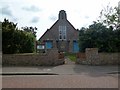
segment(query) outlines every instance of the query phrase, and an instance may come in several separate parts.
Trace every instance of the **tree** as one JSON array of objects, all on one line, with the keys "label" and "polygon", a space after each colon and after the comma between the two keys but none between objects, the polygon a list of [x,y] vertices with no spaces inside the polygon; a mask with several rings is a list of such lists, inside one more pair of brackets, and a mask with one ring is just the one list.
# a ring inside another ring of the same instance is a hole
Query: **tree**
[{"label": "tree", "polygon": [[27,27],[22,27],[23,30],[27,32],[31,32],[36,38],[36,35],[37,31],[36,33],[37,28],[35,27],[31,27],[33,26],[29,27],[25,26]]},{"label": "tree", "polygon": [[113,30],[113,28],[108,28],[104,25],[101,23],[94,22],[92,25],[89,25],[89,28],[82,28],[80,31],[79,38],[79,42],[81,50],[83,53],[85,50],[85,48],[98,48],[99,50],[99,52],[120,52],[120,37],[117,36],[120,34],[120,30]]},{"label": "tree", "polygon": [[18,30],[17,29],[16,25],[17,27],[17,24],[12,23],[14,22],[9,22],[9,20],[5,19],[4,18],[4,22],[2,24],[2,41],[3,53],[8,53],[6,52],[11,53],[15,53],[16,51],[16,47],[14,43],[14,31]]},{"label": "tree", "polygon": [[36,27],[31,27],[33,26],[29,27],[25,26],[27,27],[22,27],[22,29],[26,32],[31,33],[31,37],[33,34],[34,38],[34,50],[36,50],[36,35],[37,31],[36,33],[37,29]]},{"label": "tree", "polygon": [[114,29],[118,28],[118,25],[120,22],[119,18],[120,10],[116,5],[116,7],[112,7],[108,5],[107,6],[107,7],[101,10],[98,22],[103,23],[105,25],[110,27],[111,25]]},{"label": "tree", "polygon": [[34,49],[35,36],[30,32],[22,31],[23,30],[18,30],[17,25],[18,24],[13,24],[15,23],[8,21],[10,20],[4,19],[4,21],[2,23],[2,37],[3,35],[2,40],[3,38],[2,43],[3,53],[11,54],[16,53],[30,53],[34,52],[35,47]]}]

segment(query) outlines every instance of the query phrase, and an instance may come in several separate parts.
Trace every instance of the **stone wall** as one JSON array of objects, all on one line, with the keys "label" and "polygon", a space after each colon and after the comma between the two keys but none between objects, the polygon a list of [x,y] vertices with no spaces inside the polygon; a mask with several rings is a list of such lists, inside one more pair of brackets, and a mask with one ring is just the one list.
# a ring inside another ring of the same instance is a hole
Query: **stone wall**
[{"label": "stone wall", "polygon": [[108,64],[120,64],[120,53],[99,53],[100,63],[101,64],[105,65]]},{"label": "stone wall", "polygon": [[[120,53],[98,53],[98,49],[96,48],[87,48],[84,54],[85,55],[84,58],[78,57],[77,58],[76,63],[79,64],[94,65],[116,65],[120,64],[120,58],[119,60],[120,56]],[[79,54],[81,54],[80,52]]]},{"label": "stone wall", "polygon": [[5,66],[44,66],[42,65],[46,66],[57,65],[64,64],[64,57],[59,59],[59,54],[57,49],[52,49],[47,52],[48,53],[42,54],[3,54],[2,59],[2,65]]}]

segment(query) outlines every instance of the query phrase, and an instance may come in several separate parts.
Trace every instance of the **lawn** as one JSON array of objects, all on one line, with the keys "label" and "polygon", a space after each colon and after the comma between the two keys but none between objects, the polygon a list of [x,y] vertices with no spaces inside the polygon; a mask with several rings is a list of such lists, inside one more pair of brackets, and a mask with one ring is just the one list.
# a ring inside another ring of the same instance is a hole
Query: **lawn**
[{"label": "lawn", "polygon": [[76,60],[76,54],[74,53],[65,53],[65,57],[66,55],[70,60],[75,62]]}]

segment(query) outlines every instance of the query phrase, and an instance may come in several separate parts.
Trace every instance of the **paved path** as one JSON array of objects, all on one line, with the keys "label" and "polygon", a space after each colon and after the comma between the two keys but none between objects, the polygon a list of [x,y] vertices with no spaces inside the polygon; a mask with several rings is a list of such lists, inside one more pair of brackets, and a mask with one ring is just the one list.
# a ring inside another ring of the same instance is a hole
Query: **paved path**
[{"label": "paved path", "polygon": [[82,65],[78,65],[72,64],[74,65],[69,65],[65,64],[65,65],[54,66],[48,67],[40,66],[42,67],[3,67],[2,69],[2,73],[50,73],[62,75],[77,75],[86,74],[91,75],[98,74],[103,75],[101,74],[106,74],[114,72],[117,72],[118,71],[118,67],[116,66],[94,66]]},{"label": "paved path", "polygon": [[65,57],[65,65],[74,65],[76,63],[72,61],[68,58],[68,57]]}]

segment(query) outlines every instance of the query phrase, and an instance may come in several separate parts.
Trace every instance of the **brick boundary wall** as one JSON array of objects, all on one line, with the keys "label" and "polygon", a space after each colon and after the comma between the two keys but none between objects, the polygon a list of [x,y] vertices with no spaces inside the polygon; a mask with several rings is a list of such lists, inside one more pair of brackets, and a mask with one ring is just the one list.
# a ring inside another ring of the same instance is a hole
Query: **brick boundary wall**
[{"label": "brick boundary wall", "polygon": [[59,58],[59,54],[57,49],[50,49],[52,50],[48,50],[48,52],[44,54],[3,54],[2,57],[2,65],[5,66],[53,66],[57,65],[64,64],[64,56],[63,58]]},{"label": "brick boundary wall", "polygon": [[76,58],[77,56],[76,64],[86,64],[86,57],[85,53],[82,53],[81,52],[77,53],[77,54]]},{"label": "brick boundary wall", "polygon": [[78,53],[77,57],[78,55],[76,62],[76,64],[80,64],[91,65],[120,65],[120,53],[98,53],[98,48],[86,48],[85,53]]}]

